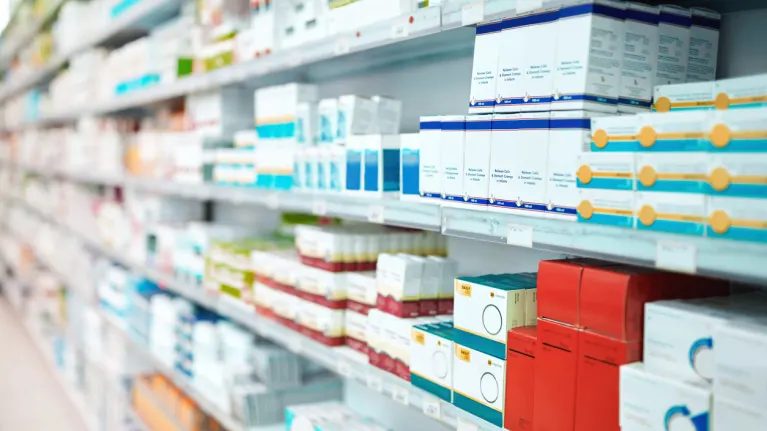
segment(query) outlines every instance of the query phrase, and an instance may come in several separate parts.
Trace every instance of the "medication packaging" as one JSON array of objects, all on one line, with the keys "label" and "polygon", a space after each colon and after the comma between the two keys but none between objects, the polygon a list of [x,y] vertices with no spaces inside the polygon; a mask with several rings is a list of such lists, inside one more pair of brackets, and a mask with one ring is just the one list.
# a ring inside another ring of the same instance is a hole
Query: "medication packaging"
[{"label": "medication packaging", "polygon": [[496,84],[496,103],[494,113],[508,113],[519,112],[522,101],[525,93],[523,73],[524,47],[529,44],[525,26],[526,20],[524,15],[503,20],[501,24],[502,30],[498,47],[498,52]]},{"label": "medication packaging", "polygon": [[415,386],[425,390],[448,402],[453,401],[453,329],[452,322],[442,322],[414,326],[412,330],[410,361],[410,373],[411,383]]},{"label": "medication packaging", "polygon": [[577,209],[579,222],[583,222],[623,227],[630,228],[634,228],[634,195],[632,191],[622,190],[596,189],[581,188],[579,191],[580,200]]},{"label": "medication packaging", "polygon": [[707,236],[714,237],[719,237],[737,240],[767,242],[767,200],[761,198],[757,199],[720,196],[709,196],[708,201],[708,217]]},{"label": "medication packaging", "polygon": [[705,230],[706,212],[706,199],[704,195],[688,193],[678,193],[654,192],[637,192],[635,198],[636,228],[640,230],[650,230],[703,236]]},{"label": "medication packaging", "polygon": [[640,151],[705,151],[707,144],[706,139],[707,135],[705,127],[709,122],[710,113],[706,111],[684,111],[680,112],[640,114],[641,126],[639,136]]},{"label": "medication packaging", "polygon": [[553,77],[553,97],[551,101],[551,110],[571,110],[580,109],[612,113],[617,111],[618,94],[621,77],[621,65],[624,42],[624,10],[620,3],[603,0],[580,0],[573,5],[563,6],[559,11],[559,16],[554,28],[556,40],[556,60]]},{"label": "medication packaging", "polygon": [[710,161],[708,179],[709,192],[716,195],[722,195],[736,197],[763,198],[767,195],[767,153],[724,153],[711,156]]},{"label": "medication packaging", "polygon": [[714,152],[767,152],[767,108],[758,109],[730,110],[716,111],[710,118],[710,123],[708,127],[708,150]]},{"label": "medication packaging", "polygon": [[716,397],[721,397],[741,405],[757,407],[761,409],[767,404],[767,376],[764,371],[762,358],[767,354],[767,332],[764,320],[749,320],[744,319],[717,327],[714,333],[714,337],[716,349],[714,375],[714,392]]},{"label": "medication packaging", "polygon": [[335,142],[336,137],[339,133],[339,126],[338,122],[339,116],[339,103],[337,98],[327,98],[319,101],[318,107],[319,127],[319,138],[318,142],[321,144],[331,144]]},{"label": "medication packaging", "polygon": [[496,77],[501,36],[501,22],[499,21],[478,25],[476,28],[473,67],[469,105],[469,113],[492,113],[496,102]]},{"label": "medication packaging", "polygon": [[659,38],[656,85],[663,85],[683,83],[687,81],[687,73],[689,58],[691,15],[690,10],[674,5],[661,5],[659,17]]},{"label": "medication packaging", "polygon": [[347,194],[358,194],[363,192],[363,178],[364,158],[366,139],[362,136],[352,136],[345,145],[346,150],[345,163],[345,189]]},{"label": "medication packaging", "polygon": [[492,140],[492,116],[467,116],[464,152],[463,181],[463,190],[462,195],[464,203],[473,205],[478,209],[486,209],[489,196],[491,138]]},{"label": "medication packaging", "polygon": [[338,144],[344,144],[350,136],[354,135],[373,134],[378,133],[377,119],[377,104],[373,100],[355,95],[343,95],[338,98],[337,107],[336,135],[333,139],[333,143]]},{"label": "medication packaging", "polygon": [[620,82],[618,100],[618,112],[642,112],[648,110],[651,106],[657,66],[658,30],[659,11],[657,7],[635,2],[625,2],[625,8],[624,37],[623,41]]},{"label": "medication packaging", "polygon": [[503,425],[503,417],[505,390],[505,360],[477,349],[468,347],[455,342],[453,357],[453,404],[499,427]]},{"label": "medication packaging", "polygon": [[441,154],[441,160],[442,182],[441,186],[442,194],[443,204],[459,204],[463,202],[463,185],[464,163],[465,134],[466,120],[466,116],[443,116],[441,119],[441,131],[439,143],[439,150]]},{"label": "medication packaging", "polygon": [[400,177],[399,162],[400,158],[399,135],[377,135],[362,135],[364,151],[364,165],[362,174],[364,179],[363,191],[365,195],[380,197],[392,193],[398,192],[400,185]]},{"label": "medication packaging", "polygon": [[581,154],[578,159],[578,167],[576,173],[578,188],[585,189],[589,188],[600,189],[625,190],[635,190],[634,166],[635,162],[635,154],[631,153],[605,152],[587,152]]},{"label": "medication packaging", "polygon": [[739,108],[763,107],[767,106],[767,75],[763,74],[736,78],[727,79],[716,81],[714,85],[715,103],[716,108],[720,110]]},{"label": "medication packaging", "polygon": [[639,146],[639,139],[640,117],[636,115],[623,115],[625,116],[598,117],[591,119],[592,131],[592,138],[591,151],[597,152],[602,151],[612,151],[625,152],[638,150]]},{"label": "medication packaging", "polygon": [[400,200],[415,200],[420,199],[419,189],[421,136],[416,133],[409,134],[400,134]]},{"label": "medication packaging", "polygon": [[522,95],[519,112],[541,111],[550,111],[553,92],[554,75],[556,71],[557,45],[558,36],[557,27],[557,21],[559,17],[559,9],[548,9],[535,11],[523,17],[519,24],[523,28],[525,44],[515,49],[521,49],[523,52],[521,88],[526,92]]},{"label": "medication packaging", "polygon": [[714,110],[714,81],[706,81],[704,82],[697,82],[680,84],[662,85],[655,87],[654,92],[654,99],[653,110],[659,112],[679,111],[690,110]]},{"label": "medication packaging", "polygon": [[438,116],[420,117],[420,130],[419,135],[421,139],[419,178],[419,183],[420,195],[425,202],[439,203],[442,195],[442,149],[440,145],[441,133],[441,117]]},{"label": "medication packaging", "polygon": [[704,153],[689,153],[681,152],[659,153],[646,153],[640,152],[635,154],[636,162],[636,170],[635,170],[637,190],[642,191],[705,193],[707,188],[708,171],[710,154]]},{"label": "medication packaging", "polygon": [[721,21],[721,15],[714,11],[703,8],[691,8],[691,16],[690,39],[687,79],[688,82],[707,81],[713,81],[716,77],[719,41],[719,32]]},{"label": "medication packaging", "polygon": [[577,182],[575,174],[578,168],[578,159],[580,154],[589,150],[591,139],[591,114],[583,111],[563,111],[551,113],[549,132],[549,142],[546,171],[546,208],[550,215],[560,217],[575,219],[578,200]]}]

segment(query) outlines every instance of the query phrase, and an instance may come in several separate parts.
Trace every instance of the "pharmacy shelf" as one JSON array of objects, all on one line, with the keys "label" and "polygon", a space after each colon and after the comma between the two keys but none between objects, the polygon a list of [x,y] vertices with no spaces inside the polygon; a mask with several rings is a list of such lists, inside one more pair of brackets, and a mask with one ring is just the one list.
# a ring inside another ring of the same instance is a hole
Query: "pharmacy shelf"
[{"label": "pharmacy shelf", "polygon": [[[399,378],[365,362],[361,362],[353,356],[344,354],[342,350],[326,346],[261,315],[257,314],[253,308],[225,295],[209,291],[200,286],[191,285],[177,280],[172,276],[146,266],[129,261],[125,256],[98,243],[58,223],[52,218],[38,212],[40,217],[72,234],[95,252],[143,277],[153,281],[163,288],[211,310],[245,327],[259,335],[285,347],[295,353],[308,358],[347,379],[358,382],[373,391],[387,396],[404,405],[417,410],[451,427],[456,427],[460,424],[468,424],[469,428],[479,431],[501,431],[501,429],[448,403],[443,401]],[[174,371],[166,370],[170,378],[174,376]]]},{"label": "pharmacy shelf", "polygon": [[62,67],[69,59],[91,47],[100,46],[134,36],[166,20],[177,12],[183,0],[140,0],[136,4],[113,20],[106,26],[94,33],[84,37],[81,43],[69,51],[55,55],[44,67],[6,83],[0,89],[0,103],[4,102],[9,98],[23,91],[42,83]]},{"label": "pharmacy shelf", "polygon": [[719,277],[754,284],[767,284],[767,265],[761,264],[767,254],[767,244],[698,237],[580,223],[569,220],[539,218],[478,210],[473,208],[451,208],[417,202],[401,201],[397,199],[369,199],[329,194],[315,194],[292,192],[278,192],[239,187],[181,184],[159,180],[127,179],[119,181],[109,177],[109,185],[122,185],[142,191],[196,199],[263,206],[276,210],[301,212],[388,225],[438,231],[449,236],[499,243],[579,256],[599,258],[642,266],[655,267],[667,270]]},{"label": "pharmacy shelf", "polygon": [[[26,27],[21,33],[12,40],[8,40],[8,42],[3,44],[3,49],[0,50],[0,70],[6,69],[17,54],[30,43],[34,40],[34,39],[53,19],[60,8],[67,0],[56,0],[42,16],[35,22]],[[13,13],[17,11],[23,0],[21,0]]]}]

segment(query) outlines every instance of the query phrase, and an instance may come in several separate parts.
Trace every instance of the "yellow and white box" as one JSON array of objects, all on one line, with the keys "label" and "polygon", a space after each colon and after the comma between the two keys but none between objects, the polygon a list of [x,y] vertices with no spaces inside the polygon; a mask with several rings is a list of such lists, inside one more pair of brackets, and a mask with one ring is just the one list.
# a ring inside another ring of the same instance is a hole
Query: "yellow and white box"
[{"label": "yellow and white box", "polygon": [[707,190],[709,163],[710,154],[704,153],[687,153],[683,152],[653,153],[638,152],[635,157],[636,161],[635,175],[637,179],[636,184],[638,191],[680,192],[696,193],[705,193]]},{"label": "yellow and white box", "polygon": [[687,82],[708,81],[713,81],[716,77],[716,72],[718,56],[719,38],[719,34],[721,22],[721,16],[719,13],[709,9],[696,7],[691,9],[690,43],[687,76]]},{"label": "yellow and white box", "polygon": [[620,387],[619,424],[622,431],[691,430],[704,430],[708,428],[711,412],[711,390],[705,385],[684,382],[677,379],[657,375],[648,371],[642,362],[620,366]]},{"label": "yellow and white box", "polygon": [[751,241],[767,243],[767,199],[744,198],[721,196],[708,196],[708,214],[707,237],[718,237],[736,240]]},{"label": "yellow and white box", "polygon": [[527,18],[523,15],[504,19],[501,24],[502,30],[499,44],[496,80],[496,103],[494,109],[494,113],[510,113],[519,112],[525,95],[524,78],[522,70],[524,59],[524,47],[528,45],[527,28],[524,24]]},{"label": "yellow and white box", "polygon": [[505,360],[478,350],[454,343],[453,376],[453,403],[464,410],[486,420],[499,427],[503,425],[505,386]]},{"label": "yellow and white box", "polygon": [[578,0],[561,8],[555,29],[556,37],[556,59],[553,80],[552,110],[587,110],[610,113],[617,112],[618,97],[621,75],[621,65],[624,43],[624,22],[625,8],[621,3],[605,0]]},{"label": "yellow and white box", "polygon": [[581,188],[579,191],[579,203],[577,208],[578,218],[579,222],[598,224],[628,228],[634,228],[634,192],[630,190],[586,189]]},{"label": "yellow and white box", "polygon": [[757,108],[755,109],[716,111],[710,118],[708,142],[708,150],[712,152],[748,152],[755,153],[760,152],[767,153],[767,108]]},{"label": "yellow and white box", "polygon": [[697,82],[656,86],[654,90],[654,99],[653,110],[659,112],[698,110],[711,110],[715,109],[714,102],[714,81],[705,81],[703,82]]},{"label": "yellow and white box", "polygon": [[599,189],[626,190],[630,191],[635,190],[635,153],[609,152],[586,152],[579,155],[576,173],[577,185],[579,189]]},{"label": "yellow and white box", "polygon": [[691,10],[674,5],[661,5],[659,17],[659,36],[658,57],[656,79],[656,85],[663,85],[683,83],[687,81],[687,73],[689,58],[691,15]]},{"label": "yellow and white box", "polygon": [[557,111],[551,113],[549,132],[549,142],[546,172],[546,195],[547,215],[559,218],[575,219],[578,196],[576,176],[580,154],[589,151],[591,140],[591,118],[593,114],[585,111]]},{"label": "yellow and white box", "polygon": [[626,2],[623,44],[621,66],[621,75],[618,98],[618,112],[644,112],[651,108],[657,64],[659,7],[636,2]]},{"label": "yellow and white box", "polygon": [[460,116],[443,116],[441,119],[441,128],[440,145],[442,173],[442,186],[441,184],[443,205],[453,206],[463,204],[464,153],[466,134],[466,116]]},{"label": "yellow and white box", "polygon": [[522,46],[517,48],[523,50],[522,75],[522,87],[525,92],[521,100],[516,101],[520,107],[518,111],[523,112],[546,111],[550,110],[553,91],[554,74],[556,69],[556,53],[558,36],[557,29],[557,23],[559,16],[559,8],[538,10],[522,17],[520,24],[525,30],[525,42]]},{"label": "yellow and white box", "polygon": [[762,74],[743,77],[727,79],[716,81],[714,86],[715,102],[716,108],[720,110],[742,108],[767,107],[767,74]]},{"label": "yellow and white box", "polygon": [[708,178],[709,191],[711,194],[735,197],[757,198],[764,199],[767,195],[767,153],[721,153],[710,157],[709,173]]},{"label": "yellow and white box", "polygon": [[467,116],[464,152],[463,181],[463,203],[470,205],[480,210],[486,209],[489,199],[490,166],[492,129],[492,116],[487,114],[482,116]]},{"label": "yellow and white box", "polygon": [[511,155],[509,167],[510,171],[510,180],[511,202],[504,202],[505,205],[498,205],[499,201],[495,201],[494,208],[502,211],[506,210],[528,215],[543,216],[547,210],[546,197],[548,150],[550,116],[549,112],[532,112],[523,114],[513,121],[512,130],[509,136],[510,140],[506,145],[510,146]]},{"label": "yellow and white box", "polygon": [[438,116],[424,116],[420,118],[420,128],[419,135],[421,138],[419,180],[420,195],[425,203],[433,203],[437,204],[441,203],[442,189],[442,163],[441,159],[442,151],[440,144],[441,136],[441,125],[442,117]]},{"label": "yellow and white box", "polygon": [[706,196],[701,194],[657,192],[636,192],[635,197],[636,229],[641,230],[648,230],[703,236],[705,231],[706,217]]},{"label": "yellow and white box", "polygon": [[708,132],[706,128],[710,121],[712,113],[707,111],[683,111],[679,112],[657,113],[640,114],[641,127],[639,133],[639,151],[678,151],[682,152],[705,151],[707,147],[707,140]]},{"label": "yellow and white box", "polygon": [[472,75],[469,105],[469,113],[492,113],[496,102],[496,77],[501,37],[501,20],[477,25],[476,32]]},{"label": "yellow and white box", "polygon": [[624,115],[605,117],[597,116],[591,120],[592,141],[590,148],[592,152],[608,151],[625,152],[636,151],[639,147],[639,132],[641,121],[641,117],[637,115]]},{"label": "yellow and white box", "polygon": [[452,324],[446,322],[417,325],[412,328],[412,337],[410,345],[410,363],[411,383],[416,386],[428,391],[448,402],[453,402],[453,354],[454,346],[452,338]]},{"label": "yellow and white box", "polygon": [[759,406],[763,411],[767,401],[767,375],[764,371],[764,362],[763,358],[767,357],[767,327],[764,320],[750,320],[742,319],[718,327],[714,334],[717,352],[715,356],[714,391],[716,397],[722,397],[742,405]]}]

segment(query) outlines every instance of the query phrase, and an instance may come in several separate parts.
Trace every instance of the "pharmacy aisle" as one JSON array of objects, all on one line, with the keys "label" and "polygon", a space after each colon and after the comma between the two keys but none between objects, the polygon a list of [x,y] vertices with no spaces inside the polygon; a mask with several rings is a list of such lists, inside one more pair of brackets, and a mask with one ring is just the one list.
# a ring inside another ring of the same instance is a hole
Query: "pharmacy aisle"
[{"label": "pharmacy aisle", "polygon": [[0,40],[0,265],[4,296],[53,374],[37,377],[58,380],[76,416],[88,430],[373,431],[764,431],[767,427],[767,372],[757,359],[767,356],[767,51],[753,43],[767,38],[767,4],[751,0],[649,0],[645,3],[616,0],[62,0],[21,1]]}]

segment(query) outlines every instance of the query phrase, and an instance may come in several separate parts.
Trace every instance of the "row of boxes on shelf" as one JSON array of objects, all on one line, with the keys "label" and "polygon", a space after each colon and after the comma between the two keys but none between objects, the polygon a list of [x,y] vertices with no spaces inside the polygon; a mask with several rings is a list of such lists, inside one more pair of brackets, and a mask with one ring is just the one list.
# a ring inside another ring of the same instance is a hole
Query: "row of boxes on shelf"
[{"label": "row of boxes on shelf", "polygon": [[386,428],[373,420],[362,416],[354,412],[340,402],[323,402],[319,403],[310,403],[291,406],[287,406],[285,413],[285,424],[288,430],[304,430],[329,431],[349,429],[364,431],[386,431]]},{"label": "row of boxes on shelf", "polygon": [[664,112],[682,110],[721,110],[745,108],[762,107],[767,106],[767,75],[757,75],[717,80],[707,80],[699,82],[682,84],[660,85],[655,88],[653,109],[659,112]]},{"label": "row of boxes on shelf", "polygon": [[593,119],[591,151],[580,154],[576,175],[580,196],[578,207],[578,221],[658,231],[763,242],[766,238],[764,225],[767,215],[764,199],[767,164],[767,130],[764,125],[767,115],[766,108],[720,111],[697,111],[658,113]]},{"label": "row of boxes on shelf", "polygon": [[202,411],[197,403],[176,386],[166,377],[160,374],[152,374],[140,376],[134,379],[131,395],[132,404],[135,412],[150,429],[183,430],[204,429],[213,431],[224,430],[223,426],[214,418]]},{"label": "row of boxes on shelf", "polygon": [[650,110],[654,85],[714,80],[717,65],[720,16],[717,12],[699,8],[687,9],[671,5],[657,7],[633,2],[627,3],[604,0],[571,1],[560,7],[533,10],[499,21],[477,26],[469,108],[470,113],[514,112],[585,109],[605,112]]}]

